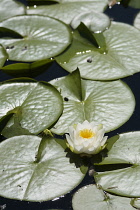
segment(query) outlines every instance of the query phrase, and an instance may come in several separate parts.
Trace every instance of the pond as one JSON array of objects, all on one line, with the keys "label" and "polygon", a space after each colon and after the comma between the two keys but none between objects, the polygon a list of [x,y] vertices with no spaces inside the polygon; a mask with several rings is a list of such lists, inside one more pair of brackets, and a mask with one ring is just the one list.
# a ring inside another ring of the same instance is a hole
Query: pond
[{"label": "pond", "polygon": [[[58,38],[64,40],[60,47],[58,43],[57,44],[58,48],[54,47],[55,51],[59,51],[55,54],[53,51],[53,49],[49,48],[48,53],[50,53],[47,59],[49,60],[47,64],[49,67],[47,65],[47,69],[46,72],[43,68],[44,63],[40,65],[42,65],[42,73],[34,77],[35,80],[40,81],[44,81],[46,82],[53,81],[50,83],[59,87],[58,89],[63,96],[63,99],[65,103],[69,102],[70,99],[71,102],[71,97],[70,93],[77,97],[75,101],[77,102],[79,95],[79,89],[76,93],[72,94],[72,89],[76,88],[80,84],[84,90],[85,92],[85,88],[89,95],[94,96],[90,99],[89,100],[89,104],[87,105],[86,109],[88,109],[87,113],[89,113],[86,115],[92,115],[92,113],[88,110],[92,110],[95,111],[91,106],[93,107],[92,101],[92,99],[93,101],[95,96],[97,101],[98,97],[96,98],[96,95],[97,94],[100,98],[100,93],[106,91],[105,94],[108,90],[112,91],[112,95],[111,93],[109,97],[109,105],[106,105],[106,98],[102,97],[101,99],[103,103],[104,103],[101,107],[98,107],[105,112],[109,112],[106,114],[101,114],[105,118],[104,122],[107,122],[106,128],[105,128],[108,139],[116,135],[121,134],[119,138],[124,142],[124,138],[127,138],[123,133],[135,131],[140,131],[140,108],[139,110],[140,104],[140,98],[139,94],[140,86],[140,66],[139,57],[137,58],[138,57],[134,55],[135,61],[131,61],[131,57],[132,53],[140,55],[140,49],[139,42],[135,41],[133,43],[132,38],[133,30],[130,29],[122,25],[120,31],[113,28],[114,32],[111,35],[107,32],[109,29],[105,32],[107,38],[109,43],[109,36],[113,41],[114,39],[114,43],[112,42],[108,48],[108,46],[105,46],[104,41],[101,42],[100,40],[104,40],[102,36],[101,38],[100,36],[99,43],[95,36],[94,44],[100,44],[104,47],[100,47],[105,51],[100,53],[99,62],[104,54],[108,54],[109,50],[109,48],[115,43],[119,36],[121,37],[124,43],[123,42],[120,50],[119,46],[120,44],[119,42],[116,46],[118,47],[118,52],[122,50],[123,46],[126,47],[125,43],[125,39],[128,43],[128,47],[129,45],[131,48],[130,52],[128,52],[130,48],[129,48],[123,51],[127,54],[121,54],[121,51],[120,53],[121,57],[119,58],[120,64],[118,64],[115,60],[115,55],[114,53],[114,57],[110,62],[112,63],[110,64],[109,65],[107,59],[100,63],[102,64],[98,65],[97,66],[97,70],[96,67],[96,63],[94,63],[94,66],[96,70],[98,72],[94,74],[91,73],[89,68],[86,73],[84,68],[84,70],[80,70],[80,72],[83,78],[87,79],[89,80],[83,80],[80,83],[81,79],[79,79],[79,70],[76,70],[75,66],[76,66],[75,62],[79,62],[80,63],[78,67],[80,66],[82,61],[81,61],[74,57],[72,50],[75,51],[70,49],[68,53],[66,51],[66,55],[64,55],[65,59],[66,62],[63,61],[63,57],[61,55],[64,49],[67,50],[70,43],[70,39],[72,38],[69,37],[65,39],[65,37],[67,34],[67,28],[64,32],[64,34],[58,34]],[[0,210],[6,209],[7,210],[26,210],[33,210],[31,209],[38,210],[46,210],[53,209],[66,210],[70,210],[72,209],[77,210],[78,208],[82,209],[81,207],[77,207],[74,202],[77,202],[82,203],[82,199],[84,195],[79,193],[81,197],[81,201],[79,201],[80,199],[75,197],[76,201],[73,201],[74,209],[72,206],[72,200],[73,196],[77,191],[78,190],[83,187],[91,184],[95,184],[94,178],[93,177],[93,173],[96,167],[94,168],[91,166],[92,164],[87,163],[89,159],[88,158],[90,157],[83,157],[82,161],[85,161],[90,168],[90,171],[88,171],[84,178],[80,177],[77,178],[77,174],[72,176],[79,181],[75,182],[77,183],[73,183],[73,187],[69,187],[71,190],[67,193],[62,194],[59,198],[59,196],[54,197],[52,200],[44,201],[43,201],[36,199],[37,202],[31,201],[28,198],[23,200],[27,200],[28,201],[23,201],[17,199],[13,199],[15,197],[13,196],[18,197],[15,192],[11,193],[11,197],[12,199],[6,198],[3,197],[4,190],[2,190],[2,194],[0,191],[1,198],[0,196]],[[50,94],[53,99],[50,100],[51,105],[47,105],[49,108],[52,115],[49,119],[49,123],[47,127],[48,128],[52,128],[52,132],[54,132],[56,136],[57,137],[62,139],[62,141],[65,137],[64,133],[68,133],[66,128],[65,132],[63,132],[63,129],[68,126],[67,125],[68,117],[70,116],[69,113],[71,110],[66,110],[66,115],[60,124],[55,124],[57,125],[57,129],[56,129],[54,124],[61,115],[62,113],[61,106],[59,106],[59,102],[61,105],[61,101],[60,97],[57,92],[52,88],[55,88],[51,86],[47,86],[48,95]],[[133,26],[136,15],[140,12],[140,9],[137,9],[129,6],[125,7],[119,3],[109,8],[108,6],[105,10],[104,14],[108,15],[111,20],[114,21],[131,25]],[[129,190],[134,192],[129,196],[129,194],[127,190],[125,192],[124,186],[122,191],[113,191],[116,186],[111,187],[110,188],[106,182],[105,184],[103,179],[107,177],[109,181],[107,182],[111,182],[112,177],[111,176],[107,174],[102,179],[102,175],[96,176],[98,177],[95,176],[99,185],[103,185],[103,190],[107,191],[108,188],[110,193],[116,194],[121,196],[132,197],[130,198],[137,197],[135,198],[140,197],[138,188],[136,186],[140,187],[139,184],[138,178],[134,175],[133,180],[130,181],[137,181],[134,185],[137,189],[133,189]],[[22,66],[26,63],[30,64],[32,59],[32,61],[37,61],[33,57],[37,56],[36,51],[38,50],[35,50],[35,55],[30,53],[29,52],[29,57],[31,56],[31,60],[28,56],[23,54],[19,55],[17,61],[12,61],[12,56],[17,56],[18,52],[12,54],[10,51],[10,47],[15,45],[11,45],[10,41],[7,48],[5,47],[7,51],[11,57],[11,60],[9,59],[6,60],[4,66],[23,62]],[[114,75],[113,73],[108,73],[108,72],[103,75],[102,70],[101,72],[100,65],[105,70],[103,67],[105,64],[108,67],[118,65],[119,67],[121,63],[123,67],[123,65],[128,68],[130,72],[129,73],[127,72],[123,74],[121,71],[116,73],[117,69],[118,68],[114,69],[116,67],[112,67],[111,71],[114,71]],[[139,153],[140,150],[137,151],[139,156],[137,162],[134,161],[134,166],[131,161],[126,158],[127,161],[121,162],[119,162],[119,158],[117,159],[119,167],[118,165],[118,170],[124,168],[122,167],[127,168],[128,166],[139,167],[140,151]],[[69,152],[66,148],[65,153],[65,157],[67,153],[67,159],[73,162],[71,163],[77,165],[79,164],[77,156],[74,156],[70,150]],[[117,151],[113,150],[112,149],[113,152],[109,154],[107,161],[105,157],[106,162],[105,164],[115,165],[116,161],[115,157],[113,163],[113,154],[115,153],[117,157]],[[34,9],[38,9],[37,0],[32,9],[31,8],[28,4],[26,0],[20,0],[18,1],[24,4],[29,8],[27,9],[29,13],[34,14]],[[1,77],[0,78],[1,83],[2,81],[2,86],[4,81],[14,78],[15,77],[8,75],[10,74],[5,74],[6,70],[4,70],[0,72]],[[140,138],[140,134],[138,133],[135,134],[131,133],[128,136],[128,142],[130,141],[130,147],[134,148],[133,147],[131,143],[132,138],[133,140],[139,140]],[[2,132],[1,139],[2,143],[6,141],[4,136],[8,137],[8,138],[12,137],[10,133],[12,131],[10,130],[3,129]],[[39,85],[34,87],[35,81],[29,81],[32,82],[33,86],[29,86],[28,89],[32,88],[32,90],[37,92],[43,94],[43,92],[38,92],[42,89],[40,88],[45,86],[45,83],[43,84],[44,86]],[[35,128],[34,124],[31,128],[32,130],[33,131],[29,133],[35,133],[39,134],[43,129],[41,131],[40,125],[38,120],[37,123],[38,123]],[[36,26],[36,24],[44,26],[43,24],[48,24],[52,20],[40,19],[40,21],[34,23]],[[92,63],[93,61],[94,56],[96,57],[96,49],[94,53],[95,54],[90,54],[90,55],[87,60],[87,63]],[[47,102],[42,100],[42,96],[41,95],[39,99],[37,96],[36,100],[39,104],[38,106],[42,106],[41,105],[40,103],[44,103],[44,107]],[[69,75],[69,71],[71,76],[71,77],[63,81],[59,80],[53,80],[61,77]],[[44,46],[44,50],[39,49],[39,53],[38,56],[43,56],[45,49],[47,53],[47,50]],[[86,33],[86,35],[90,40],[90,35],[91,35],[87,28],[84,28],[86,32],[85,31],[84,37]],[[57,62],[53,60],[53,64],[48,58],[53,57],[53,52],[56,57]],[[75,48],[79,46],[84,49],[91,51],[91,46],[89,45],[89,49],[83,48],[81,47],[84,47],[79,44],[79,45],[75,42]],[[126,205],[125,208],[121,205],[120,209],[135,209],[135,208]],[[78,105],[80,111],[74,113],[76,117],[75,118],[79,117],[81,113],[80,106]],[[57,184],[58,188],[64,185],[66,185],[66,179],[65,181]],[[72,83],[71,88],[66,91],[68,81]],[[23,46],[22,52],[27,51],[26,46],[22,45],[22,42],[19,46],[19,47]],[[134,39],[139,40],[139,35],[137,30],[135,37],[134,35]],[[92,92],[93,85],[94,83],[94,87],[98,86],[97,87],[95,91],[97,91],[95,95],[93,90]],[[129,148],[125,148],[127,144],[127,143],[122,144],[122,148],[124,147],[124,151]],[[14,27],[18,27],[20,28],[21,22],[17,22],[18,25],[16,26],[16,21]],[[8,31],[8,33],[11,33],[13,37],[14,36],[19,36],[19,34],[15,34],[12,32]],[[29,193],[33,195],[35,190],[36,191],[35,187],[33,187],[31,192]],[[15,108],[14,113],[20,113],[20,109],[16,109]],[[135,144],[135,141],[134,143],[135,147],[139,147],[140,146],[140,142]],[[99,111],[97,114],[97,119],[95,116],[95,120],[99,119],[100,113]],[[38,31],[36,31],[37,36],[39,37],[41,33],[45,33],[41,31],[39,31],[39,35],[38,36]],[[7,10],[11,10],[8,7],[8,0],[5,4],[7,8]],[[70,173],[68,176],[67,172],[64,172],[68,180],[70,175]],[[44,188],[40,188],[40,192],[36,192],[35,193],[37,194],[41,194],[42,197],[41,190],[42,189]],[[113,83],[109,86],[109,80],[112,80]],[[32,121],[30,121],[31,122],[26,126],[30,128],[30,124],[32,125]],[[110,165],[107,170],[107,165],[105,171],[110,171]],[[43,121],[43,122],[47,123],[46,119],[42,117]],[[94,164],[94,158],[92,159],[91,157],[90,161]],[[94,80],[87,84],[87,82],[85,81],[91,80],[89,79]],[[118,147],[120,151],[121,150],[121,146],[118,146],[116,143],[116,147]],[[112,116],[113,120],[109,122],[110,116]],[[116,101],[115,106],[112,105],[112,100],[114,104],[115,99]],[[138,174],[136,175],[139,176],[140,170],[135,172]],[[57,27],[65,27],[67,26],[59,24],[61,25]],[[21,88],[20,86],[14,90],[18,92],[17,90]],[[94,189],[90,189],[92,190],[88,192],[94,193]],[[96,202],[97,201],[93,201],[92,200],[93,204],[97,205]],[[45,45],[43,41],[43,45],[39,39],[41,46]],[[136,69],[136,65],[137,67],[139,61],[139,69]],[[9,90],[9,95],[11,94],[12,96],[12,91]],[[39,151],[38,153],[38,157],[37,157],[39,160],[40,155]],[[97,170],[102,171],[102,169],[97,167]],[[46,36],[45,34],[42,40],[45,40]],[[99,205],[96,209],[102,209]],[[7,153],[5,153],[8,158],[8,150],[7,148]],[[131,35],[129,40],[129,38],[128,33],[132,34]],[[90,43],[87,41],[85,41],[86,45]],[[43,58],[40,58],[40,60],[45,60],[44,56]],[[74,69],[75,67],[75,73],[71,73]],[[73,105],[73,106],[75,110],[77,105]],[[125,82],[128,86],[128,87],[122,83]],[[119,201],[115,201],[119,203],[123,202],[124,201]],[[5,27],[2,23],[0,27]],[[70,66],[73,66],[73,70],[71,70]],[[74,170],[68,167],[68,169],[66,168],[68,170]],[[126,172],[121,176],[125,176],[127,172]],[[56,190],[57,192],[57,189],[52,189],[52,192]],[[55,25],[55,23],[51,22],[52,24],[49,25]],[[84,94],[82,93],[80,97],[83,97]],[[119,163],[124,164],[120,167]],[[88,204],[87,203],[86,209],[88,210]],[[29,0],[30,4],[34,2]],[[79,29],[82,34],[82,30],[79,27]],[[76,33],[75,36],[78,41],[77,35]],[[55,114],[53,113],[55,108],[56,109]],[[29,121],[30,115],[29,118],[26,114],[26,118],[27,117]],[[13,135],[13,137],[15,133],[12,129]],[[52,188],[53,185],[48,186],[48,187]],[[84,59],[85,53],[82,54]],[[26,153],[25,149],[22,154]],[[17,15],[23,14],[19,12]],[[23,30],[21,26],[20,32]],[[77,55],[78,55],[79,51],[76,51]],[[75,78],[75,82],[71,81]],[[50,144],[50,148],[54,146]],[[62,172],[60,172],[59,176],[61,176]],[[137,207],[137,203],[133,206]],[[105,207],[103,208],[109,209],[109,207]],[[111,141],[116,141],[116,138]],[[52,183],[55,180],[51,179]],[[69,191],[66,188],[65,192]],[[112,49],[112,56],[114,52]],[[63,69],[66,67],[67,71]],[[122,78],[121,81],[116,79],[119,79]],[[10,156],[12,154],[11,150],[10,152]],[[87,202],[91,202],[88,199],[87,200]],[[139,209],[140,208],[140,204],[138,204]],[[104,109],[104,104],[105,104],[106,107]],[[54,1],[54,6],[56,2],[56,1]],[[30,31],[30,28],[26,29]],[[2,41],[2,44],[4,44],[4,41]],[[28,77],[30,76],[28,71]],[[54,95],[57,96],[56,98],[55,99]],[[47,99],[48,101],[49,99],[49,95]],[[21,132],[23,132],[24,135],[25,130]],[[44,170],[41,167],[40,170]],[[4,186],[2,186],[2,189],[4,189]],[[35,132],[34,130],[38,130],[37,129],[39,130]],[[46,62],[45,64],[45,69],[46,67]],[[35,69],[30,69],[31,71]],[[32,74],[34,72],[31,72],[31,76]],[[36,184],[34,180],[34,185]],[[112,209],[115,208],[116,207],[112,207]],[[0,33],[3,33],[2,30]],[[64,38],[61,37],[64,35]],[[22,100],[22,97],[19,99]],[[129,152],[128,150],[128,154],[130,155]],[[56,153],[56,158],[57,158],[57,154]],[[55,158],[55,163],[57,160],[57,159],[56,160]],[[59,168],[59,163],[58,162],[58,166]],[[79,165],[77,168],[78,168],[79,171]],[[72,183],[72,177],[70,180],[71,180]],[[90,207],[89,207],[90,210],[92,208]],[[98,22],[100,18],[101,17],[99,17]],[[48,21],[47,23],[44,21]],[[112,27],[116,27],[115,25]],[[56,56],[60,54],[60,56]],[[73,59],[77,59],[76,61]],[[101,84],[100,80],[102,80]],[[121,100],[121,104],[119,100]],[[40,110],[41,114],[42,110]],[[35,140],[35,142],[37,141],[39,140]],[[58,158],[60,158],[59,156],[58,154]],[[134,158],[136,159],[136,155]],[[112,159],[112,163],[111,161],[110,159]],[[64,164],[65,166],[65,162],[64,160]],[[17,187],[21,187],[20,185]],[[50,14],[53,14],[53,10],[52,13]],[[58,17],[53,16],[56,18]],[[134,47],[130,46],[133,45]],[[99,78],[102,77],[103,79]],[[19,106],[16,107],[20,107],[20,104]],[[127,183],[127,179],[126,182],[124,183]],[[90,4],[89,1],[88,4]],[[54,41],[57,42],[57,40]],[[29,82],[28,79],[27,82]],[[74,84],[77,83],[77,85]],[[13,88],[13,86],[10,87]],[[26,91],[25,88],[24,91]],[[90,116],[89,119],[91,119]],[[48,130],[45,131],[48,132]],[[38,186],[37,189],[39,189]],[[97,200],[97,198],[94,199]],[[59,12],[58,15],[59,17]],[[31,21],[30,19],[29,22]],[[8,27],[8,22],[7,25]],[[70,30],[69,28],[68,31]],[[121,32],[123,31],[124,33]],[[2,37],[1,35],[0,38]],[[28,36],[27,39],[29,38]],[[81,40],[83,39],[82,37]],[[26,57],[26,62],[25,60]],[[69,63],[70,60],[70,65]],[[25,79],[24,80],[26,83]],[[136,106],[135,104],[136,101]],[[34,119],[33,117],[32,120]],[[10,146],[10,141],[9,144]],[[107,157],[106,155],[104,156]],[[133,153],[132,156],[133,158]],[[119,175],[118,178],[119,180]],[[101,183],[100,181],[101,178]]]}]

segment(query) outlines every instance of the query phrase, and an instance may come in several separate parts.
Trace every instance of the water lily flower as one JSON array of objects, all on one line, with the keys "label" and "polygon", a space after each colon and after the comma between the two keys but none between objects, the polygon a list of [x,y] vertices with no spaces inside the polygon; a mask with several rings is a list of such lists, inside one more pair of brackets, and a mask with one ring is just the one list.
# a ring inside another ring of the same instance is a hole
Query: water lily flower
[{"label": "water lily flower", "polygon": [[73,152],[79,154],[88,154],[90,155],[99,153],[100,151],[104,149],[106,145],[105,145],[107,138],[107,136],[104,136],[105,131],[104,133],[103,125],[101,124],[98,125],[94,122],[89,123],[86,119],[82,124],[80,123],[77,124],[69,127],[69,134],[66,134],[67,145],[70,149]]}]

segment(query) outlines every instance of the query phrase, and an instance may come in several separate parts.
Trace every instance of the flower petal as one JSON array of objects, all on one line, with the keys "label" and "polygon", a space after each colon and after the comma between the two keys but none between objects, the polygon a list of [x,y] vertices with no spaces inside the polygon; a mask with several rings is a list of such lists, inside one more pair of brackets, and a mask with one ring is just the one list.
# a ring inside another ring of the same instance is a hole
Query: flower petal
[{"label": "flower petal", "polygon": [[106,142],[108,137],[106,135],[101,142],[101,146],[103,146]]},{"label": "flower petal", "polygon": [[70,151],[80,154],[80,153],[89,154],[96,154],[102,150],[107,145],[105,145],[107,138],[107,136],[104,136],[104,131],[103,126],[102,124],[98,124],[98,125],[94,122],[89,123],[86,119],[83,123],[78,123],[73,126],[70,126],[69,129],[69,135],[66,134],[66,138],[70,149],[72,150]]},{"label": "flower petal", "polygon": [[70,136],[68,134],[64,134],[66,135],[66,139],[69,145],[73,147],[74,144],[73,143]]}]

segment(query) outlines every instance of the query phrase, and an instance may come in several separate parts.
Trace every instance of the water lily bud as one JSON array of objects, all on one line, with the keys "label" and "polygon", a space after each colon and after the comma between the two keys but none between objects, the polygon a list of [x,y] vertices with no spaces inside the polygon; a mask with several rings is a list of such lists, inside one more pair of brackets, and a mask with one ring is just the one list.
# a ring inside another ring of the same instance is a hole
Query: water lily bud
[{"label": "water lily bud", "polygon": [[86,154],[90,155],[99,153],[100,151],[104,149],[106,145],[105,145],[107,138],[107,136],[104,136],[104,130],[102,124],[100,124],[98,125],[93,122],[89,123],[86,119],[81,125],[81,123],[75,124],[74,125],[69,127],[69,134],[66,134],[67,145],[70,149],[73,152],[79,154]]}]

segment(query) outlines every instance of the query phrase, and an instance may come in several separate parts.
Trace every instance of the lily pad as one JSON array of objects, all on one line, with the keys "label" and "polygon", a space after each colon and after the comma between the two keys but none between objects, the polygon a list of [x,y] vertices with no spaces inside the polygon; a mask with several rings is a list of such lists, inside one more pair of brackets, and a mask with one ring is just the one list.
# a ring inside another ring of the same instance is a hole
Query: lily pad
[{"label": "lily pad", "polygon": [[99,33],[100,31],[100,33],[104,31],[109,28],[109,27],[111,23],[109,17],[103,13],[92,11],[91,12],[87,12],[79,14],[80,15],[73,17],[75,18],[71,21],[71,25],[73,29],[76,29],[80,24],[82,21],[88,28],[88,29],[94,33]]},{"label": "lily pad", "polygon": [[[100,53],[104,53],[105,54],[107,52],[106,45],[105,37],[104,37],[103,33],[92,33],[88,28],[83,22],[81,22],[77,29],[78,32],[81,36],[83,38],[90,43],[90,45],[92,44],[95,50],[98,51],[98,49],[100,49]],[[91,60],[90,62],[92,62]],[[89,60],[88,61],[89,63]]]},{"label": "lily pad", "polygon": [[101,165],[112,164],[129,164],[129,166],[124,168],[102,172],[98,172],[95,176],[96,181],[103,189],[104,190],[115,194],[130,197],[140,197],[140,181],[139,177],[140,171],[140,131],[136,131],[138,132],[131,132],[118,135],[113,137],[108,140],[108,144],[107,149],[109,149],[108,156],[102,160]]},{"label": "lily pad", "polygon": [[87,185],[79,190],[74,194],[72,202],[73,208],[73,210],[86,210],[84,209],[93,210],[121,210],[119,209],[126,210],[134,210],[134,209],[130,204],[131,199],[129,198],[122,197],[116,196],[109,194],[105,193],[102,189],[99,189],[95,186],[97,185]]},{"label": "lily pad", "polygon": [[44,130],[44,129],[48,128],[58,119],[61,114],[62,110],[63,110],[62,99],[58,91],[51,85],[45,82],[29,82],[25,81],[27,82],[14,82],[10,81],[1,85],[0,90],[1,99],[0,108],[0,118],[7,117],[8,114],[14,113],[6,125],[2,132],[4,136],[9,137],[16,135],[28,134],[30,133],[37,134]]},{"label": "lily pad", "polygon": [[21,2],[14,0],[16,1],[12,0],[0,0],[0,21],[4,21],[2,20],[9,18],[13,16],[25,14],[25,8],[24,4],[20,3]]},{"label": "lily pad", "polygon": [[2,67],[3,66],[5,62],[8,57],[8,56],[4,48],[2,48],[4,47],[0,45],[0,67]]},{"label": "lily pad", "polygon": [[0,183],[0,195],[7,198],[14,199],[22,200],[39,202],[53,199],[56,197],[61,196],[67,193],[77,186],[82,180],[84,176],[81,172],[80,169],[76,168],[74,164],[69,164],[69,159],[65,157],[66,155],[61,145],[55,141],[55,139],[47,137],[43,140],[42,146],[40,152],[41,153],[39,161],[36,161],[36,157],[41,139],[40,137],[29,135],[23,135],[21,136],[13,137],[4,141],[0,145],[0,157],[1,161],[0,166],[1,170]]},{"label": "lily pad", "polygon": [[31,63],[17,63],[5,66],[0,69],[3,71],[3,72],[15,77],[35,77],[47,70],[53,62],[53,59],[44,59],[46,60],[42,60]]},{"label": "lily pad", "polygon": [[140,9],[140,1],[138,0],[130,0],[129,5],[130,6],[135,8]]},{"label": "lily pad", "polygon": [[79,71],[77,70],[65,77],[61,78],[51,81],[51,82],[60,92],[63,98],[64,102],[64,109],[63,113],[56,124],[52,130],[54,133],[61,134],[68,132],[68,127],[72,125],[77,123],[81,123],[87,119],[89,122],[94,121],[98,123],[98,124],[102,123],[104,126],[106,132],[113,130],[120,126],[128,120],[132,114],[134,110],[135,104],[135,100],[133,95],[131,91],[127,85],[121,81],[102,82],[98,81],[84,80],[80,78]]},{"label": "lily pad", "polygon": [[136,208],[139,209],[140,209],[140,198],[135,198],[131,200],[131,205]]},{"label": "lily pad", "polygon": [[56,57],[56,61],[57,61],[59,65],[69,72],[71,72],[78,67],[80,71],[82,79],[83,78],[95,80],[112,80],[125,77],[133,74],[140,71],[140,44],[139,46],[140,40],[140,32],[135,27],[122,23],[112,22],[110,28],[103,33],[105,38],[106,44],[106,52],[101,47],[100,49],[96,48],[87,40],[81,37],[78,33],[74,32],[74,37],[72,45],[69,47],[67,51]]},{"label": "lily pad", "polygon": [[21,61],[33,61],[50,58],[53,56],[57,55],[63,51],[71,42],[71,38],[70,29],[63,23],[53,18],[48,17],[44,16],[32,15],[23,15],[21,16],[13,17],[4,21],[0,23],[0,27],[4,27],[13,30],[21,35],[24,38],[14,39],[1,38],[0,41],[7,51],[10,60]]},{"label": "lily pad", "polygon": [[99,12],[103,12],[103,10],[107,7],[108,1],[109,0],[86,0],[88,1],[82,0],[61,0],[60,3],[56,4],[39,6],[33,7],[27,7],[27,14],[39,14],[46,15],[57,18],[58,19],[68,24],[70,24],[71,20],[77,15],[84,12],[94,11]]},{"label": "lily pad", "polygon": [[136,16],[134,22],[134,26],[139,29],[140,29],[140,11]]}]

